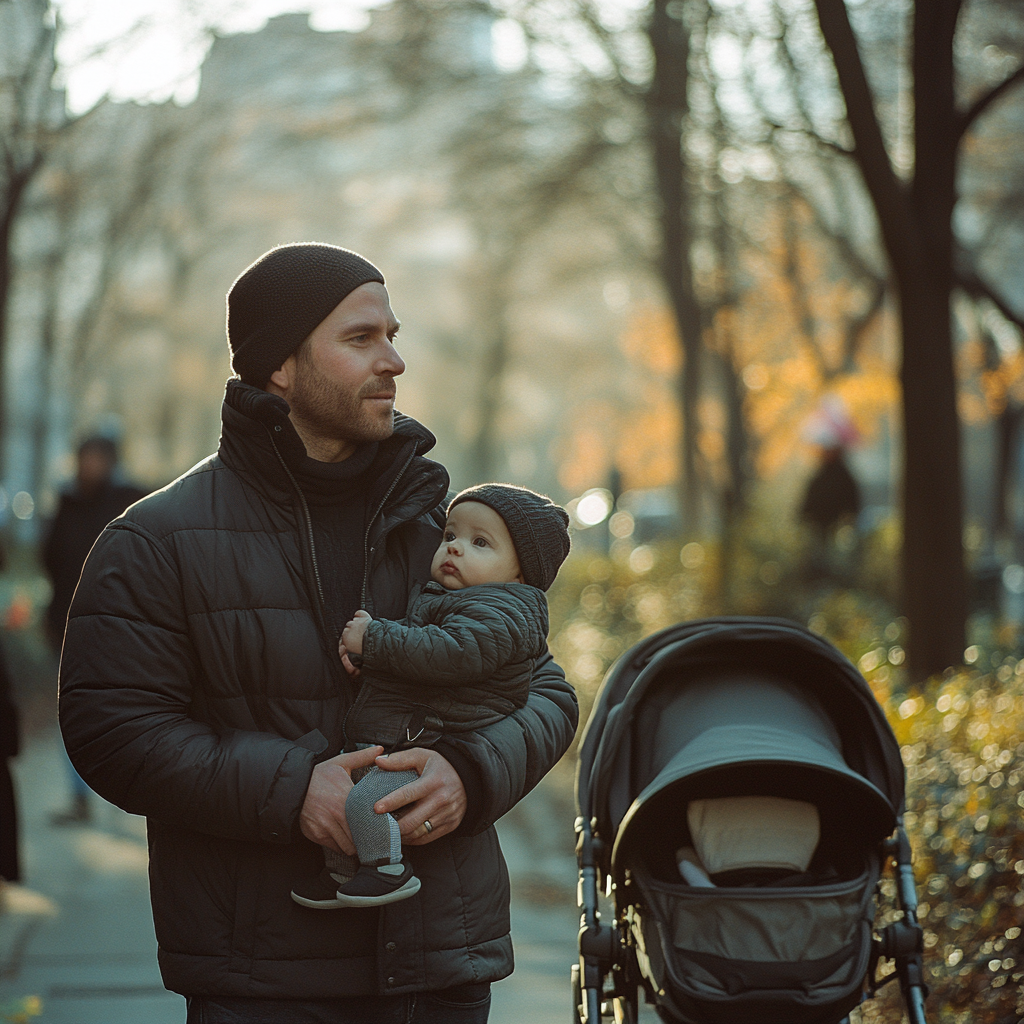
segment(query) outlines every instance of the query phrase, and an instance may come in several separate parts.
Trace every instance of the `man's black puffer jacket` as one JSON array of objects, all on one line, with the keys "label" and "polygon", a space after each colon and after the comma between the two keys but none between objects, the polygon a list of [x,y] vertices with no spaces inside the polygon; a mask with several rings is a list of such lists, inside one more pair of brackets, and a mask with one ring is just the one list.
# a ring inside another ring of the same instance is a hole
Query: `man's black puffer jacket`
[{"label": "man's black puffer jacket", "polygon": [[[111,802],[148,818],[151,887],[161,969],[166,987],[185,994],[304,999],[436,989],[502,978],[512,971],[506,870],[492,825],[551,769],[571,741],[577,721],[576,698],[549,655],[539,662],[526,706],[487,728],[448,739],[445,751],[467,782],[471,807],[457,832],[407,852],[424,886],[414,897],[378,910],[309,911],[289,898],[292,884],[322,867],[321,849],[301,836],[298,818],[314,764],[342,749],[344,716],[355,695],[323,620],[307,512],[279,453],[299,444],[282,400],[232,380],[226,394],[220,452],[140,503],[103,531],[86,564],[70,615],[61,669],[60,719],[69,755],[86,781]],[[434,440],[417,422],[398,416],[394,436],[382,445],[374,467],[383,467],[367,539],[366,608],[374,615],[401,617],[413,579],[425,579],[441,533],[435,510],[446,494],[447,473],[423,456]]]}]

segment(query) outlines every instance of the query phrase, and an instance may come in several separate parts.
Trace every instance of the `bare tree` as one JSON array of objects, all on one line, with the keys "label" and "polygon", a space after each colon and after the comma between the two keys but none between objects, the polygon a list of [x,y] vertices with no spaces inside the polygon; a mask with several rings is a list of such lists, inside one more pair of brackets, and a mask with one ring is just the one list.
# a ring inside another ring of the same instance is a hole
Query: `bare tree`
[{"label": "bare tree", "polygon": [[704,314],[695,289],[692,256],[694,229],[694,205],[684,139],[689,103],[691,33],[684,17],[684,5],[675,0],[653,0],[646,29],[653,56],[653,68],[645,99],[650,118],[649,141],[656,176],[661,232],[660,270],[671,301],[684,356],[678,387],[683,426],[682,471],[682,504],[684,531],[696,534],[701,505],[697,466],[698,403],[701,391]]},{"label": "bare tree", "polygon": [[[632,122],[643,115],[638,95],[623,96],[620,78],[592,75],[569,61],[577,76],[571,95],[552,95],[551,75],[528,59],[519,70],[498,70],[489,48],[490,25],[509,13],[517,16],[530,46],[552,44],[552,37],[532,20],[541,6],[529,0],[508,10],[484,2],[440,3],[435,0],[399,0],[359,39],[363,61],[387,69],[390,81],[401,88],[404,100],[393,108],[399,117],[447,126],[430,140],[423,156],[436,163],[453,209],[462,214],[475,242],[469,285],[476,312],[472,351],[478,378],[472,431],[467,446],[467,469],[474,478],[490,479],[502,470],[502,420],[505,409],[505,383],[518,358],[515,311],[525,298],[537,298],[536,268],[549,267],[558,286],[609,265],[607,252],[578,245],[554,255],[541,241],[562,218],[594,226],[598,221],[619,240],[613,258],[624,253],[648,263],[650,255],[635,231],[636,214],[625,200],[614,201],[613,178],[624,173],[622,130],[633,136]],[[478,39],[476,53],[451,45],[453,39]]]},{"label": "bare tree", "polygon": [[[5,0],[0,6],[0,118],[0,381],[7,353],[9,304],[14,273],[13,256],[14,230],[31,184],[41,169],[59,131],[67,123],[62,94],[52,85],[56,66],[54,48],[56,31],[47,0]],[[0,386],[0,433],[5,420],[4,388]]]},{"label": "bare tree", "polygon": [[962,545],[963,504],[960,462],[960,436],[950,299],[956,283],[953,213],[957,198],[957,165],[966,134],[984,113],[1024,77],[1023,65],[965,107],[956,102],[954,42],[962,0],[917,0],[912,11],[913,133],[913,174],[906,182],[896,173],[888,153],[860,51],[844,0],[815,0],[821,30],[834,59],[854,144],[852,153],[874,204],[884,245],[899,296],[902,349],[904,456],[903,507],[903,602],[911,627],[908,665],[913,679],[921,680],[959,662],[963,656],[967,602]]}]

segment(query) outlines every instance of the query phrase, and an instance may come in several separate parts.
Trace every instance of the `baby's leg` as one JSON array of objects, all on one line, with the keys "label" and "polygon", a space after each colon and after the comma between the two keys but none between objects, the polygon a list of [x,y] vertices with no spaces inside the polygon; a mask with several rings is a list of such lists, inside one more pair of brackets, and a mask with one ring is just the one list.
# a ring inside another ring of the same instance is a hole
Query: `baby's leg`
[{"label": "baby's leg", "polygon": [[390,814],[376,814],[373,809],[375,803],[388,794],[416,780],[418,776],[415,771],[387,771],[373,765],[349,793],[346,804],[346,817],[355,845],[360,865],[401,864],[401,839],[398,821]]},{"label": "baby's leg", "polygon": [[358,868],[358,862],[357,858],[347,854],[337,852],[327,847],[322,847],[326,869],[336,876],[342,876],[347,879],[353,876]]}]

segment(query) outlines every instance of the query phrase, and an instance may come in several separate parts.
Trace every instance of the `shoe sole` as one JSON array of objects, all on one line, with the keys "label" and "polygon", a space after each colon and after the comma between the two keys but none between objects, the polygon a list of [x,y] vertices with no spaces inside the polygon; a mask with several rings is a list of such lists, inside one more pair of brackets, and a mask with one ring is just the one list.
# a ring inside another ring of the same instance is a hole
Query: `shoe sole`
[{"label": "shoe sole", "polygon": [[[340,909],[344,904],[340,903],[336,897],[318,900],[313,898],[302,896],[291,890],[291,898],[297,903],[303,906],[313,909],[321,909],[325,910]],[[331,873],[331,877],[336,883],[343,884],[351,879],[340,874]]]},{"label": "shoe sole", "polygon": [[419,891],[421,884],[417,877],[413,876],[399,888],[390,892],[376,896],[351,896],[338,894],[335,905],[349,907],[368,907],[384,905],[410,897]]},{"label": "shoe sole", "polygon": [[297,903],[308,908],[326,910],[339,909],[346,905],[336,898],[332,898],[328,900],[318,900],[312,899],[298,895],[293,890],[290,897]]}]

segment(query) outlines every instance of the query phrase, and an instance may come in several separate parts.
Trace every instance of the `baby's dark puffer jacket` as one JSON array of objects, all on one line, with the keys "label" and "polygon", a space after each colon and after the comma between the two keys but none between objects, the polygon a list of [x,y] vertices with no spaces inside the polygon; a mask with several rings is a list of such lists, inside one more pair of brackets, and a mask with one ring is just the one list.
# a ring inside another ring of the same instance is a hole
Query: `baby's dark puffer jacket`
[{"label": "baby's dark puffer jacket", "polygon": [[548,611],[545,592],[524,583],[480,584],[449,592],[433,580],[413,593],[405,623],[376,619],[368,625],[362,641],[363,683],[344,728],[349,745],[383,744],[387,747],[432,746],[441,736],[489,726],[527,703],[535,661],[547,651]]},{"label": "baby's dark puffer jacket", "polygon": [[[105,530],[88,558],[70,615],[61,669],[60,720],[69,755],[87,782],[106,799],[147,818],[152,898],[162,975],[167,988],[184,994],[306,999],[428,990],[502,978],[512,972],[507,873],[492,824],[538,782],[570,743],[578,719],[574,694],[548,654],[539,661],[525,706],[487,728],[446,740],[462,771],[477,772],[471,813],[455,833],[407,851],[423,887],[416,897],[376,910],[309,911],[289,898],[292,884],[322,867],[322,852],[299,831],[299,815],[314,765],[342,748],[344,719],[355,695],[323,618],[308,515],[281,453],[300,443],[281,400],[232,379],[226,394],[219,452],[137,505]],[[366,604],[373,615],[401,618],[413,579],[425,579],[441,534],[436,512],[446,494],[447,473],[422,455],[434,444],[428,430],[398,415],[394,436],[381,444],[367,536]]]}]

